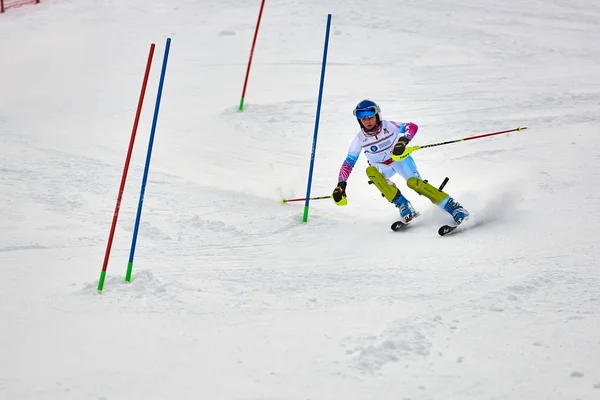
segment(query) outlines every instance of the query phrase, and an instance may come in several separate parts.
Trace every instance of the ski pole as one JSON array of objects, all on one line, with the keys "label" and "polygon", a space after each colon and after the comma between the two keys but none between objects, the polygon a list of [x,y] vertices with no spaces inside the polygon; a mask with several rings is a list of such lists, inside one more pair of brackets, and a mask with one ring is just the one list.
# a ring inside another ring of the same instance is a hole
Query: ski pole
[{"label": "ski pole", "polygon": [[[297,198],[293,199],[282,199],[281,203],[282,202],[284,204],[290,202],[299,201],[303,201],[307,199],[305,198]],[[330,196],[311,197],[310,196],[309,200],[315,200],[332,198],[332,195],[328,195]]]},{"label": "ski pole", "polygon": [[395,161],[399,161],[403,160],[409,156],[413,152],[417,150],[433,147],[455,143],[492,136],[511,132],[520,131],[527,129],[527,127],[518,127],[518,128],[490,133],[473,136],[454,140],[443,142],[431,144],[420,146],[410,146],[406,148],[403,154],[399,155],[400,156],[391,154],[391,158]]}]

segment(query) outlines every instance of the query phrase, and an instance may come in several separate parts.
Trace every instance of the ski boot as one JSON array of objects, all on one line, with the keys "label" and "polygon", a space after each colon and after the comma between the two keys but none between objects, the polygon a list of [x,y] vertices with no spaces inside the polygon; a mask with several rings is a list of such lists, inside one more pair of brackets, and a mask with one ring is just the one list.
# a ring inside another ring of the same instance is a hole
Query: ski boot
[{"label": "ski boot", "polygon": [[456,225],[458,225],[468,218],[470,214],[466,209],[451,197],[450,197],[444,206],[443,205],[444,210],[448,212],[453,218]]},{"label": "ski boot", "polygon": [[402,220],[406,223],[410,222],[414,218],[416,217],[417,213],[409,201],[404,197],[399,190],[392,202],[399,210],[400,216]]}]

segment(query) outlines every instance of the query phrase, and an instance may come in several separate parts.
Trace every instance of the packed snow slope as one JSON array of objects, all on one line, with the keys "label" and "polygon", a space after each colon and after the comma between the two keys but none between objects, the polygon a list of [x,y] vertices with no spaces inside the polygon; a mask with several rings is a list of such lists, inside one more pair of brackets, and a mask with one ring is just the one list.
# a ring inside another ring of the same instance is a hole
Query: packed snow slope
[{"label": "packed snow slope", "polygon": [[[260,4],[259,0],[104,1],[47,0],[0,14],[0,343],[0,399],[286,399],[591,400],[600,398],[599,200],[600,196],[600,6],[593,0],[509,0],[496,4],[471,0],[378,1],[267,1],[263,12],[243,112],[237,111]],[[327,16],[332,17],[311,195],[330,195],[357,125],[351,111],[363,97],[378,101],[384,118],[420,125],[413,144],[422,145],[520,127],[528,130],[421,150],[413,154],[422,175],[436,186],[449,176],[446,190],[472,212],[471,228],[440,238],[436,230],[451,217],[393,178],[423,216],[402,233],[389,230],[398,213],[366,180],[366,160],[361,157],[348,182],[348,206],[339,208],[330,200],[312,201],[307,224],[302,223],[303,203],[280,204],[282,198],[305,197],[314,134]],[[157,47],[102,294],[96,291],[102,265],[150,44]],[[130,284],[124,284],[166,39],[172,39]]]}]

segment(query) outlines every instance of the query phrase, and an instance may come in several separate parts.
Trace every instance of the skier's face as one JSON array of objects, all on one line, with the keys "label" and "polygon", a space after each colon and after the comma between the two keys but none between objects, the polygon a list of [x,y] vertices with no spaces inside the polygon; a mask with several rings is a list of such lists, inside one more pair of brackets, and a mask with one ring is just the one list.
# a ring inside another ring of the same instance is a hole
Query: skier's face
[{"label": "skier's face", "polygon": [[376,115],[374,115],[372,116],[364,117],[361,121],[366,130],[370,130],[374,128],[377,122],[376,119]]}]

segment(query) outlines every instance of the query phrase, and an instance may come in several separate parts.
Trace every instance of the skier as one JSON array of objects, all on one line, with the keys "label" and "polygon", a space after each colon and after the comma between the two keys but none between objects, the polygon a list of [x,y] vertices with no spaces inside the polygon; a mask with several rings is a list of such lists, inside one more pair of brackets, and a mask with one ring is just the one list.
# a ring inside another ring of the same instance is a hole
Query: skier
[{"label": "skier", "polygon": [[364,152],[369,164],[375,167],[383,177],[387,184],[379,188],[384,196],[399,209],[401,219],[406,223],[410,222],[417,214],[412,205],[389,178],[396,174],[401,175],[407,182],[408,186],[418,193],[427,197],[435,204],[449,213],[453,218],[456,226],[469,216],[469,212],[450,196],[441,191],[427,189],[432,187],[423,180],[412,157],[408,156],[400,161],[393,161],[392,155],[399,156],[403,154],[407,145],[414,137],[418,130],[418,126],[411,122],[405,123],[386,120],[381,119],[380,108],[375,102],[365,99],[357,104],[353,112],[361,128],[352,141],[349,148],[348,154],[339,171],[338,183],[333,192],[332,196],[336,204],[342,206],[347,204],[346,193],[347,181],[362,151]]}]

